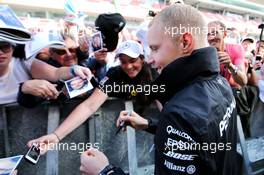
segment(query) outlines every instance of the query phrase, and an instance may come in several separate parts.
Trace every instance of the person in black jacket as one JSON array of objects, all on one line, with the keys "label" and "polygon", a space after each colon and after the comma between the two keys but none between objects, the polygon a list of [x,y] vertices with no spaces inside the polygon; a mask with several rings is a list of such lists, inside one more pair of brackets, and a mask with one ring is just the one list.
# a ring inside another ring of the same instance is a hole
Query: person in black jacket
[{"label": "person in black jacket", "polygon": [[[187,5],[176,4],[166,8],[156,15],[149,27],[148,42],[151,49],[150,58],[152,61],[161,71],[160,75],[153,84],[164,84],[167,90],[163,93],[157,93],[153,94],[153,98],[158,99],[163,105],[163,109],[159,115],[160,119],[156,127],[149,121],[133,112],[128,116],[128,111],[122,111],[117,122],[118,127],[123,120],[136,129],[146,129],[151,127],[155,135],[155,174],[160,175],[240,175],[241,168],[237,158],[236,147],[236,107],[235,100],[228,82],[219,74],[219,64],[216,49],[212,47],[206,47],[206,35],[207,31],[202,30],[206,28],[205,23],[200,13],[195,9]],[[81,155],[81,165],[80,170],[85,174],[115,174],[115,169],[112,169],[103,153],[89,150]]]}]

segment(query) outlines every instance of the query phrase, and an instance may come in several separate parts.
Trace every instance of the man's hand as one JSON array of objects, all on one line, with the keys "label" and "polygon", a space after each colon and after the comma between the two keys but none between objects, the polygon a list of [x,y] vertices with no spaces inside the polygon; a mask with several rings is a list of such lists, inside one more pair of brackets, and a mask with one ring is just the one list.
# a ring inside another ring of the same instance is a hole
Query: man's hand
[{"label": "man's hand", "polygon": [[17,170],[15,170],[10,174],[13,175],[17,175]]},{"label": "man's hand", "polygon": [[83,175],[98,175],[108,164],[109,166],[109,162],[106,156],[100,151],[96,149],[89,149],[81,154],[81,162],[80,171],[81,171]]},{"label": "man's hand", "polygon": [[55,148],[56,144],[60,141],[58,137],[53,133],[52,134],[46,135],[33,140],[30,140],[27,144],[28,147],[30,147],[34,144],[32,143],[37,143],[38,147],[39,145],[40,153],[41,155],[45,154],[48,150],[51,150]]},{"label": "man's hand", "polygon": [[262,62],[260,61],[256,61],[253,65],[253,69],[256,70],[260,69],[262,66]]},{"label": "man's hand", "polygon": [[82,79],[86,79],[90,80],[92,76],[92,74],[89,68],[83,67],[78,65],[74,65],[74,66],[70,68],[73,69],[74,73],[76,76],[80,76]]},{"label": "man's hand", "polygon": [[221,51],[218,52],[219,62],[220,64],[224,64],[227,68],[231,67],[231,63],[232,64],[230,56],[229,57],[228,53],[224,52],[219,52]]},{"label": "man's hand", "polygon": [[40,97],[48,99],[57,99],[58,95],[59,97],[59,92],[57,91],[56,86],[55,84],[51,84],[51,83],[45,80],[39,80],[35,79],[33,80],[28,80],[24,82],[21,89],[24,94],[29,94]]},{"label": "man's hand", "polygon": [[148,127],[148,121],[134,112],[133,111],[129,117],[128,112],[129,111],[121,111],[119,117],[117,121],[116,126],[119,127],[122,121],[123,121],[129,125],[136,129],[147,129]]},{"label": "man's hand", "polygon": [[107,59],[107,48],[103,48],[102,50],[94,53],[94,55],[97,61],[103,63],[103,64],[107,63],[106,57]]}]

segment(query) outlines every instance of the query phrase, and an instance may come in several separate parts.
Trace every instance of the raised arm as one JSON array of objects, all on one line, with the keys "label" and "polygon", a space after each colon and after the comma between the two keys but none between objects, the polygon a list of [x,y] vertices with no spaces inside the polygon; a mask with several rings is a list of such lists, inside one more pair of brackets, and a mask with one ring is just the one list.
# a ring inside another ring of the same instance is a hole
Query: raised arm
[{"label": "raised arm", "polygon": [[100,90],[96,88],[90,97],[76,107],[71,113],[56,130],[52,133],[30,141],[28,143],[29,148],[33,143],[38,143],[41,147],[41,153],[43,154],[48,150],[48,146],[50,146],[50,144],[55,144],[57,143],[66,136],[79,126],[85,121],[103,104],[107,98],[107,95]]},{"label": "raised arm", "polygon": [[63,67],[57,68],[46,63],[42,61],[35,59],[32,64],[31,69],[30,71],[33,78],[42,79],[49,80],[47,81],[55,82],[59,80],[66,80],[71,78],[75,76],[79,76],[84,79],[87,78],[91,78],[91,73],[89,69],[81,66],[76,65],[71,67]]}]

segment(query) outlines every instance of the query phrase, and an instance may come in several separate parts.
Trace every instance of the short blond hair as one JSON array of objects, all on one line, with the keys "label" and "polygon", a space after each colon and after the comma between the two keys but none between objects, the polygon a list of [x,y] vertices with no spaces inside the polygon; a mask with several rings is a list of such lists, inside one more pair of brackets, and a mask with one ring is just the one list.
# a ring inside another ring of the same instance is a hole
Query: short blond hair
[{"label": "short blond hair", "polygon": [[213,25],[219,25],[220,26],[222,30],[226,30],[227,28],[225,24],[223,22],[216,20],[217,21],[212,21],[208,23],[208,26]]},{"label": "short blond hair", "polygon": [[[194,8],[189,5],[181,4],[175,4],[170,6],[169,6],[164,9],[156,15],[150,25],[150,26],[157,23],[159,25],[163,25],[160,27],[164,27],[164,31],[170,28],[171,33],[170,34],[174,42],[180,35],[186,32],[190,33],[194,36],[195,44],[195,48],[201,48],[206,46],[207,26],[204,19],[202,15],[198,10]],[[177,30],[175,35],[174,36],[173,30]]]}]

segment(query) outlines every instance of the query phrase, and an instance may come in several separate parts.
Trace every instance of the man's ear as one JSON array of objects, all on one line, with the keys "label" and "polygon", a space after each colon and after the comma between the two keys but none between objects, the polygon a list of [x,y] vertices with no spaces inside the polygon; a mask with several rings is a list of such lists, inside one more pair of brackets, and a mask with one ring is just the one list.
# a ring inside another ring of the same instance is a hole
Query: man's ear
[{"label": "man's ear", "polygon": [[190,33],[184,33],[182,36],[182,41],[181,39],[182,45],[182,50],[184,54],[187,54],[192,52],[194,47],[194,39],[192,34]]},{"label": "man's ear", "polygon": [[49,54],[50,56],[48,57],[53,58],[54,54],[54,50],[53,52],[51,48],[49,50]]},{"label": "man's ear", "polygon": [[227,35],[227,30],[224,30],[223,36],[224,35],[223,37],[225,38]]}]

